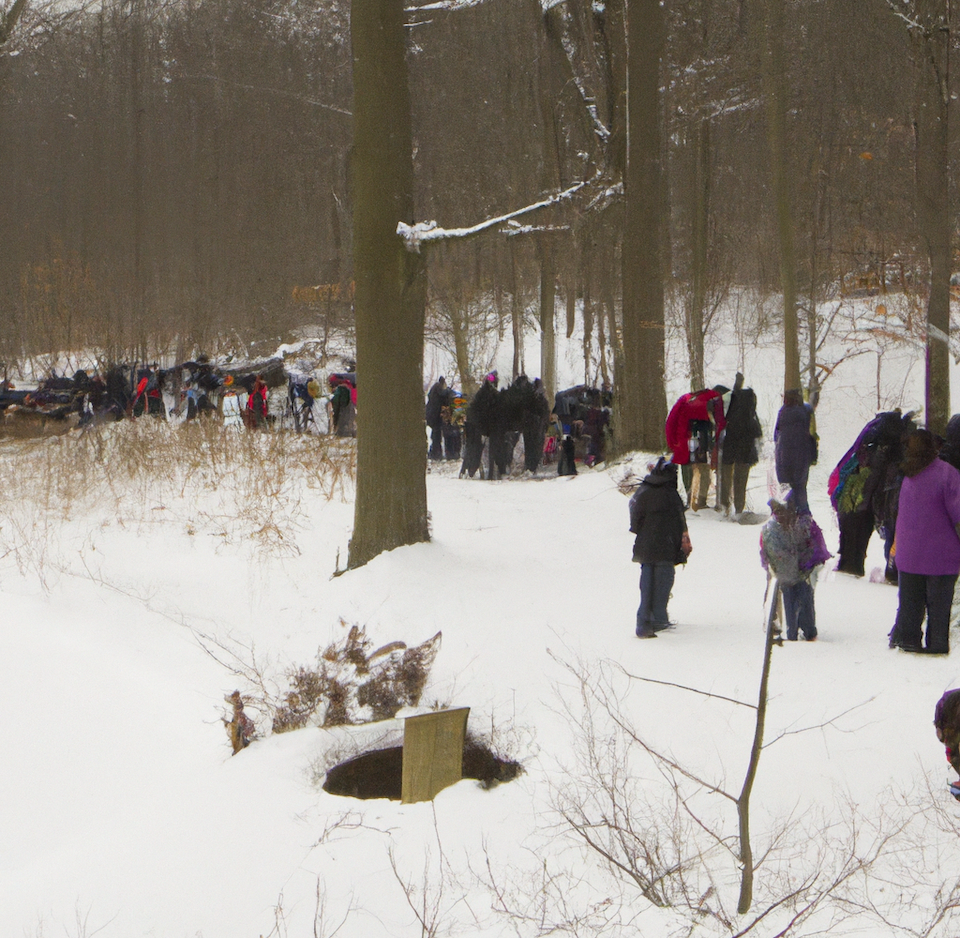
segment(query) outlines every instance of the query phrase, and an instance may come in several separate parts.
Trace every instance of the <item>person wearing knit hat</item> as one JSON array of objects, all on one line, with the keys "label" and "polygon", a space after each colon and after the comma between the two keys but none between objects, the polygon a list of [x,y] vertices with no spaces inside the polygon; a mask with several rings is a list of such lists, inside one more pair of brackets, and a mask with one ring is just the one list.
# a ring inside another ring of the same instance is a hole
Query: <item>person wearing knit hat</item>
[{"label": "person wearing knit hat", "polygon": [[812,578],[814,571],[830,557],[821,531],[809,511],[799,511],[791,492],[784,501],[769,499],[772,516],[762,529],[760,545],[761,561],[765,569],[777,579],[782,593],[787,637],[788,641],[797,641],[801,631],[806,641],[815,641],[818,635]]}]

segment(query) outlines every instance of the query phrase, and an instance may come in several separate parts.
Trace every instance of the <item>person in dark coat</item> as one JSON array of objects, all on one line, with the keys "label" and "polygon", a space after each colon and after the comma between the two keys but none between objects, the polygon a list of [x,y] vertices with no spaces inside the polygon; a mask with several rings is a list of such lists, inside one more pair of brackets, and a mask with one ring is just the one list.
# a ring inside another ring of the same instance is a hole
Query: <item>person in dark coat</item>
[{"label": "person in dark coat", "polygon": [[657,632],[670,626],[667,607],[675,577],[675,566],[686,562],[691,549],[685,516],[684,503],[678,492],[678,467],[662,457],[650,469],[630,501],[630,531],[636,535],[633,551],[633,561],[641,564],[640,587],[641,599],[636,618],[636,635],[641,638],[655,638]]},{"label": "person in dark coat", "polygon": [[940,450],[939,457],[960,471],[960,414],[955,414],[950,419],[945,430],[944,441]]},{"label": "person in dark coat", "polygon": [[726,424],[722,441],[720,502],[724,512],[729,513],[732,493],[733,510],[738,515],[745,511],[746,493],[750,469],[759,461],[758,441],[763,435],[762,427],[757,416],[757,399],[753,388],[743,388],[743,375],[738,372],[726,413]]},{"label": "person in dark coat", "polygon": [[525,470],[536,473],[543,457],[546,432],[550,414],[550,406],[541,379],[537,378],[529,385],[529,389],[525,396],[521,430],[524,442],[524,450]]},{"label": "person in dark coat", "polygon": [[431,442],[428,454],[431,460],[439,460],[443,459],[442,409],[446,402],[446,384],[444,376],[440,376],[436,383],[429,389],[425,411],[426,423],[431,433]]},{"label": "person in dark coat", "polygon": [[560,456],[558,462],[557,474],[561,476],[568,475],[577,475],[575,443],[570,435],[566,435],[563,439],[560,445]]},{"label": "person in dark coat", "polygon": [[895,528],[902,473],[900,469],[904,442],[910,432],[916,429],[912,412],[904,415],[898,410],[878,414],[865,427],[831,474],[828,486],[831,501],[837,513],[839,533],[838,571],[858,576],[865,576],[865,562],[868,547],[874,528],[883,534],[886,563],[886,579],[897,582],[895,561],[891,553]]},{"label": "person in dark coat", "polygon": [[808,512],[807,486],[810,466],[816,461],[817,440],[813,428],[813,408],[803,401],[802,393],[798,388],[784,392],[783,405],[778,414],[774,432],[776,473],[778,481],[789,486],[792,492],[796,509],[799,513]]}]

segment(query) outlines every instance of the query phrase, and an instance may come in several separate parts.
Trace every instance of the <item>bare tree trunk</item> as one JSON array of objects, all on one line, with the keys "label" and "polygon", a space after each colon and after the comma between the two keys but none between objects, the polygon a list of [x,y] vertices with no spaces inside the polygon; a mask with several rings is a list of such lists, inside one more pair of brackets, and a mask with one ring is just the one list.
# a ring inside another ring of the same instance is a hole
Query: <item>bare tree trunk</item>
[{"label": "bare tree trunk", "polygon": [[690,389],[695,390],[705,387],[704,368],[704,313],[707,301],[709,218],[710,206],[710,175],[711,155],[709,118],[704,117],[699,120],[694,132],[695,161],[694,196],[692,238],[692,286],[687,315],[687,341],[690,371]]},{"label": "bare tree trunk", "polygon": [[752,904],[754,869],[752,847],[750,839],[750,798],[762,749],[772,650],[778,636],[776,621],[780,598],[779,582],[774,580],[771,590],[770,609],[768,615],[764,654],[755,723],[755,733],[743,786],[737,802],[739,825],[740,856],[742,867],[741,887],[738,904],[738,914],[746,914]]},{"label": "bare tree trunk", "polygon": [[451,324],[453,332],[455,355],[462,388],[465,394],[471,396],[476,391],[478,384],[476,379],[472,372],[467,341],[468,326],[458,303],[452,302],[449,309]]},{"label": "bare tree trunk", "polygon": [[761,19],[755,25],[759,31],[767,114],[767,128],[779,250],[781,288],[783,297],[784,361],[784,390],[801,388],[801,384],[797,313],[797,283],[792,204],[787,163],[786,133],[787,95],[783,41],[784,17],[783,0],[761,0]]},{"label": "bare tree trunk", "polygon": [[592,256],[588,249],[581,252],[581,277],[583,293],[583,343],[584,383],[589,386],[592,382],[592,353],[594,322],[591,267]]},{"label": "bare tree trunk", "polygon": [[144,66],[146,58],[144,20],[142,5],[143,0],[131,0],[130,8],[131,24],[130,99],[132,123],[131,175],[132,251],[132,283],[133,335],[137,343],[138,357],[145,363],[149,357],[146,316],[146,291],[144,270],[145,218],[144,193]]},{"label": "bare tree trunk", "polygon": [[623,450],[639,449],[656,450],[662,448],[666,408],[664,377],[665,355],[665,332],[662,237],[664,196],[662,192],[660,66],[664,45],[663,11],[659,0],[628,0],[628,151],[624,186],[626,202],[622,252],[623,314],[623,373],[617,372],[617,396],[620,402],[620,445]]},{"label": "bare tree trunk", "polygon": [[519,279],[517,275],[517,266],[516,247],[511,243],[510,254],[512,281],[511,320],[512,328],[513,352],[512,370],[514,379],[524,371],[523,348],[523,314],[522,299],[520,292]]},{"label": "bare tree trunk", "polygon": [[354,136],[353,175],[355,295],[358,391],[357,487],[354,529],[349,551],[349,568],[361,566],[383,551],[429,539],[425,477],[426,473],[422,364],[423,360],[426,276],[423,257],[407,251],[396,230],[399,222],[413,223],[413,195],[412,128],[405,49],[403,0],[354,0],[351,15],[354,94]]},{"label": "bare tree trunk", "polygon": [[930,277],[927,318],[925,410],[927,428],[942,435],[951,415],[949,361],[951,246],[951,217],[948,178],[949,156],[949,53],[950,25],[947,21],[945,29],[915,40],[915,47],[919,46],[918,59],[923,72],[919,77],[919,97],[915,127],[915,170],[918,216],[929,259]]},{"label": "bare tree trunk", "polygon": [[539,248],[541,264],[540,297],[541,341],[541,370],[540,375],[548,400],[552,401],[556,393],[556,345],[555,322],[556,283],[555,264],[555,247],[552,241],[553,235],[544,232],[540,237]]}]

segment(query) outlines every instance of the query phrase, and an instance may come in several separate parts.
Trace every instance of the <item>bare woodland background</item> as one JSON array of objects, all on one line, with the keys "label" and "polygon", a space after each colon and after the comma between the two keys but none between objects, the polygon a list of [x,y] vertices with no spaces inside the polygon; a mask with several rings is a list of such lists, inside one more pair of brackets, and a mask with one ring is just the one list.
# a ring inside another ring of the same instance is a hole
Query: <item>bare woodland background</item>
[{"label": "bare woodland background", "polygon": [[[0,66],[0,362],[55,348],[97,347],[106,358],[214,349],[225,335],[269,341],[308,321],[349,322],[352,278],[350,192],[352,89],[348,5],[337,2],[132,1],[66,9],[45,3],[7,9]],[[782,285],[763,74],[771,62],[785,86],[785,159],[802,319],[842,282],[875,285],[891,279],[925,290],[930,253],[924,237],[918,158],[935,150],[918,134],[938,92],[949,90],[950,6],[920,0],[891,6],[881,0],[697,1],[665,5],[661,139],[665,228],[661,278],[669,300],[694,332],[706,330],[716,301],[738,285],[776,292]],[[427,327],[460,339],[472,329],[495,327],[507,333],[555,302],[560,329],[571,325],[575,300],[583,301],[589,380],[611,380],[620,337],[622,178],[625,155],[624,3],[571,0],[544,11],[536,0],[493,0],[463,9],[406,10],[414,147],[416,216],[453,227],[504,214],[581,180],[595,180],[588,197],[538,216],[539,230],[508,235],[502,230],[430,252]],[[956,172],[951,144],[926,199],[949,204]],[[705,379],[692,343],[691,384]],[[925,17],[935,24],[925,32],[910,25]],[[536,375],[540,363],[516,363]]]}]

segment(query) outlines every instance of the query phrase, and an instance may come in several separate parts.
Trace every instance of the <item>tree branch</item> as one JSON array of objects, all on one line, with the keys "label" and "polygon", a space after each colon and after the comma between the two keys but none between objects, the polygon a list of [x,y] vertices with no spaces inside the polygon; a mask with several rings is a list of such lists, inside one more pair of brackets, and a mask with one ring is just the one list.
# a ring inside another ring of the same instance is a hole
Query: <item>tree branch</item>
[{"label": "tree branch", "polygon": [[435,221],[417,223],[411,226],[401,222],[397,225],[397,233],[405,242],[407,250],[412,253],[419,253],[422,244],[431,242],[470,238],[490,229],[548,207],[554,206],[568,199],[588,185],[588,181],[582,181],[556,194],[538,202],[510,213],[486,220],[468,228],[458,228],[450,229],[440,228]]}]

